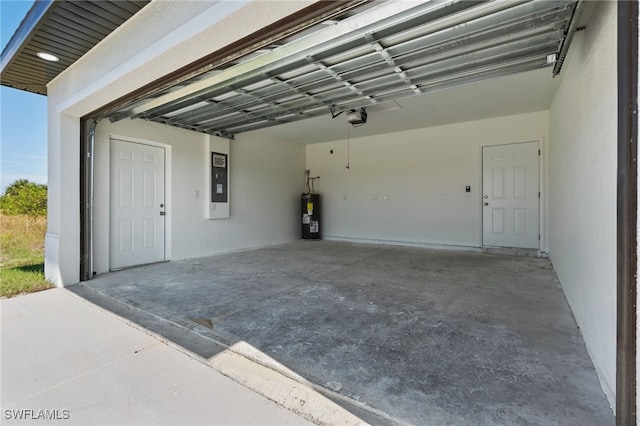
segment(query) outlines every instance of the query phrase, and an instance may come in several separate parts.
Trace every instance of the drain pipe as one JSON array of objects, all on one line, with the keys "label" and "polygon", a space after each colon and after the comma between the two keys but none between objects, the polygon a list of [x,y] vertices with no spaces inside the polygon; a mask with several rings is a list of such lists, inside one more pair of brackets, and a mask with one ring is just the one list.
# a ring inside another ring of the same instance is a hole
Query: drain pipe
[{"label": "drain pipe", "polygon": [[87,174],[89,187],[88,190],[88,211],[86,227],[88,232],[87,250],[88,260],[87,265],[88,269],[86,277],[88,281],[93,278],[94,264],[94,252],[93,245],[94,237],[93,233],[94,203],[94,163],[95,141],[95,132],[98,120],[93,120],[89,129],[89,144],[87,153],[87,157],[89,158]]}]

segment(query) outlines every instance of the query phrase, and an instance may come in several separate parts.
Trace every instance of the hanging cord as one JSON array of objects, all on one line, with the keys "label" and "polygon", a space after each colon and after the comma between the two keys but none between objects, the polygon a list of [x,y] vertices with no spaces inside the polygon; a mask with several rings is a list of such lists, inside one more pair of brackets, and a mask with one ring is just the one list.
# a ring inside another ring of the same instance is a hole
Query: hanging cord
[{"label": "hanging cord", "polygon": [[314,185],[315,181],[315,180],[320,178],[320,176],[318,176],[316,177],[310,178],[311,183],[310,192],[312,195],[315,191]]},{"label": "hanging cord", "polygon": [[348,114],[346,118],[347,128],[347,162],[346,167],[349,171],[350,169],[350,124],[348,118]]},{"label": "hanging cord", "polygon": [[320,176],[312,177],[310,177],[310,172],[308,169],[306,172],[306,184],[305,191],[306,189],[306,194],[312,194],[316,191],[315,190],[314,186],[315,180],[320,178]]}]

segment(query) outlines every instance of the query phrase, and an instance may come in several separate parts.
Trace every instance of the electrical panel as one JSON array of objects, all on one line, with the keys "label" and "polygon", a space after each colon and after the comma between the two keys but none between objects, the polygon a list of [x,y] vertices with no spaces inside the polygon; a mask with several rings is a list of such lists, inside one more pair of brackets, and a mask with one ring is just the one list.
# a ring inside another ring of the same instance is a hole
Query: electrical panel
[{"label": "electrical panel", "polygon": [[204,164],[206,172],[207,199],[205,213],[206,219],[228,219],[230,216],[231,192],[231,178],[230,169],[232,160],[231,159],[229,140],[213,136],[209,136],[209,141],[207,149],[207,154],[203,156]]},{"label": "electrical panel", "polygon": [[211,203],[228,203],[228,166],[227,162],[228,156],[225,154],[215,152],[211,152]]}]

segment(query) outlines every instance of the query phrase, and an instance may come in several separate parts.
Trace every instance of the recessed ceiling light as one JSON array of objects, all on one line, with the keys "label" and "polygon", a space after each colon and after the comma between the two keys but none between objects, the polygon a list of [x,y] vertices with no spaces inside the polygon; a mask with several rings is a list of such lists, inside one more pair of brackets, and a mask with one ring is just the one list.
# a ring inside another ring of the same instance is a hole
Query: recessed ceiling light
[{"label": "recessed ceiling light", "polygon": [[59,58],[56,56],[48,53],[42,52],[38,52],[37,55],[38,57],[47,61],[55,62],[59,61]]}]

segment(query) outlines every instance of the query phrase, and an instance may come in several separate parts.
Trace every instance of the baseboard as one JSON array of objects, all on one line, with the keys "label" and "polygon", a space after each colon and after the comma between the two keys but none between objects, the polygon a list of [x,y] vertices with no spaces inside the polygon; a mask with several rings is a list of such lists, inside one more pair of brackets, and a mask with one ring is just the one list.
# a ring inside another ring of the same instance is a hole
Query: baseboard
[{"label": "baseboard", "polygon": [[359,243],[368,244],[386,245],[408,247],[424,248],[442,250],[462,251],[473,252],[482,252],[484,248],[475,246],[459,245],[436,243],[430,243],[416,242],[392,240],[385,240],[361,238],[343,237],[327,236],[323,236],[323,240],[334,241],[338,241]]},{"label": "baseboard", "polygon": [[518,256],[539,257],[548,257],[548,253],[535,249],[512,248],[504,247],[481,247],[470,245],[460,245],[437,243],[430,243],[392,240],[385,240],[347,237],[325,236],[323,240],[333,241],[352,242],[356,243],[369,244],[385,245],[422,248],[440,250],[445,250],[471,252],[479,252],[493,254],[497,254]]}]

